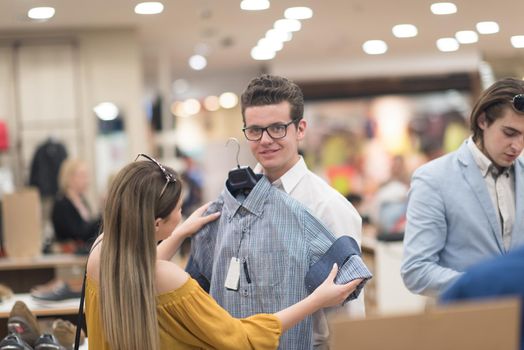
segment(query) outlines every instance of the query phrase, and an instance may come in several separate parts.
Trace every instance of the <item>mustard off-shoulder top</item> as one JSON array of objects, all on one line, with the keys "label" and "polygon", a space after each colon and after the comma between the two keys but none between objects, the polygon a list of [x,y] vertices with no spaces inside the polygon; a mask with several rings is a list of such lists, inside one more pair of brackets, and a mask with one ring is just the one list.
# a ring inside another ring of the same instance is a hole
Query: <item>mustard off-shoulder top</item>
[{"label": "mustard off-shoulder top", "polygon": [[[157,296],[157,313],[159,325],[161,349],[277,349],[281,332],[281,324],[278,318],[271,314],[259,314],[243,319],[233,318],[227,311],[220,307],[212,297],[203,290],[194,279],[189,278],[180,288]],[[86,288],[85,307],[89,350],[110,350],[104,336],[101,321],[99,306],[98,284],[94,281],[87,278]],[[144,349],[148,348],[146,343]]]}]

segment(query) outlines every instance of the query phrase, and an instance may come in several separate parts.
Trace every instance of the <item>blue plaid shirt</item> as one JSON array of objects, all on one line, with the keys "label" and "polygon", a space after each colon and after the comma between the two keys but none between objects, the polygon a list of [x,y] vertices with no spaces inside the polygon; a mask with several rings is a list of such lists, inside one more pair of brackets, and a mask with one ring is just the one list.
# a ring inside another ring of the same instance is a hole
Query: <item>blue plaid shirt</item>
[{"label": "blue plaid shirt", "polygon": [[[245,317],[258,313],[273,313],[292,305],[307,296],[304,278],[309,269],[329,248],[336,239],[308,210],[290,196],[271,185],[266,177],[262,177],[246,198],[242,201],[238,200],[225,188],[218,199],[209,207],[208,212],[222,211],[221,218],[207,225],[193,237],[191,258],[187,270],[219,303],[235,317]],[[279,349],[292,349],[303,350],[312,348],[312,318],[308,317],[281,336]],[[358,255],[354,255],[340,269],[335,281],[340,284],[359,278],[370,279],[371,274]],[[241,273],[238,291],[227,290],[224,285],[231,257],[239,257],[241,264]],[[357,297],[365,283],[363,281],[349,299],[353,299]]]}]

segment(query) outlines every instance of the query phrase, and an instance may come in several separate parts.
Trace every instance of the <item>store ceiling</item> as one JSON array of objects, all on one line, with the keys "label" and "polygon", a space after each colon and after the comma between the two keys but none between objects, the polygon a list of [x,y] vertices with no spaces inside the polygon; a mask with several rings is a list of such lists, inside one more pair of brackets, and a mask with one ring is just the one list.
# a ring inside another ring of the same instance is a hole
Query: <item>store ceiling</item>
[{"label": "store ceiling", "polygon": [[[211,72],[241,70],[259,70],[274,64],[291,65],[305,63],[321,65],[326,62],[363,60],[372,64],[373,60],[391,57],[402,64],[409,64],[403,57],[414,59],[424,56],[447,57],[471,52],[491,56],[520,57],[524,55],[524,49],[515,49],[510,44],[510,36],[515,35],[524,35],[522,16],[524,12],[524,0],[465,0],[455,1],[459,12],[445,16],[435,16],[430,11],[431,0],[330,0],[318,1],[306,0],[296,1],[272,0],[270,10],[251,12],[239,10],[240,0],[164,0],[165,11],[158,15],[141,16],[134,13],[133,8],[138,1],[118,0],[56,0],[42,1],[0,0],[0,34],[21,31],[66,31],[76,29],[135,27],[138,31],[146,69],[150,69],[160,60],[168,57],[174,77],[191,74],[187,62],[199,44],[205,44],[210,49],[207,54],[208,66],[200,75]],[[292,41],[285,44],[273,61],[255,61],[250,56],[250,50],[273,24],[275,20],[283,17],[284,9],[293,6],[309,6],[315,11],[313,18],[303,21],[302,30],[296,33]],[[478,43],[461,46],[456,53],[442,53],[437,50],[435,43],[438,38],[451,37],[459,30],[474,30],[477,21],[496,20],[500,26],[500,33],[491,35],[481,35]],[[47,22],[31,22],[25,15],[31,6],[53,6],[56,10],[56,16]],[[362,50],[362,43],[370,39],[381,39],[387,42],[389,51],[380,57],[366,55]],[[391,28],[398,23],[411,23],[418,27],[419,34],[416,38],[398,39],[391,34]]]}]

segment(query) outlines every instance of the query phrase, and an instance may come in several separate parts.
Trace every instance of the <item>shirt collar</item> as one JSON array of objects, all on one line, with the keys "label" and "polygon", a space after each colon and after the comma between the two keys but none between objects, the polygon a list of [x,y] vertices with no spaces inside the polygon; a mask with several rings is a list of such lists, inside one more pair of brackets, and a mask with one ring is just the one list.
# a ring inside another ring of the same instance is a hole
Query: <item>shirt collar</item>
[{"label": "shirt collar", "polygon": [[468,147],[472,155],[475,162],[479,168],[481,173],[484,178],[490,173],[491,167],[492,162],[489,159],[478,147],[475,143],[472,138],[472,136],[470,136],[467,142]]},{"label": "shirt collar", "polygon": [[[483,177],[485,178],[487,175],[492,173],[492,169],[496,166],[492,162],[478,147],[473,140],[471,135],[467,142],[468,147],[476,163],[480,170]],[[505,169],[502,173],[503,174],[509,175],[510,172],[513,171],[513,165]]]},{"label": "shirt collar", "polygon": [[243,208],[257,216],[261,216],[263,212],[264,206],[271,191],[271,185],[266,176],[262,176],[246,198],[242,201],[237,200],[229,191],[226,186],[224,190],[224,206],[231,215],[228,219],[230,220],[238,213],[240,208]]},{"label": "shirt collar", "polygon": [[[302,156],[300,156],[299,159],[294,166],[290,169],[282,176],[278,179],[271,184],[283,190],[288,194],[290,194],[300,181],[307,173],[308,169],[306,164]],[[264,173],[264,169],[260,163],[255,166],[254,172],[258,173]]]}]

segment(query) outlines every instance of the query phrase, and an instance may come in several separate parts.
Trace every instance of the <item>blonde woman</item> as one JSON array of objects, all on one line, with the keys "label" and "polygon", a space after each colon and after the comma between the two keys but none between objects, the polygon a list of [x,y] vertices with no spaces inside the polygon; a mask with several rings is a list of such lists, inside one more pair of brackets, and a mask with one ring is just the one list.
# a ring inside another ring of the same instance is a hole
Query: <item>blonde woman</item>
[{"label": "blonde woman", "polygon": [[219,213],[202,216],[207,206],[201,207],[182,224],[177,227],[181,219],[181,197],[182,185],[178,176],[172,169],[163,166],[152,158],[142,154],[146,161],[137,161],[126,166],[117,174],[109,191],[104,214],[103,234],[96,242],[88,260],[86,292],[86,315],[90,349],[102,350],[179,349],[276,349],[281,334],[310,314],[321,308],[339,304],[350,294],[361,281],[356,280],[346,285],[335,285],[333,281],[337,270],[335,266],[326,281],[312,294],[300,302],[274,314],[260,314],[244,319],[234,319],[223,309],[183,270],[172,262],[157,260],[156,243],[172,235],[179,243],[209,222],[219,217]]},{"label": "blonde woman", "polygon": [[55,238],[64,252],[76,252],[84,248],[88,243],[93,241],[99,231],[100,220],[93,215],[85,196],[90,184],[89,172],[86,163],[78,159],[66,159],[61,165],[59,173],[59,191],[57,196],[53,205],[51,217],[55,233]]}]

